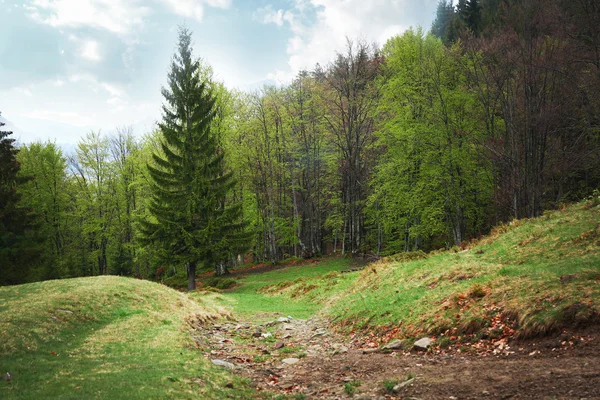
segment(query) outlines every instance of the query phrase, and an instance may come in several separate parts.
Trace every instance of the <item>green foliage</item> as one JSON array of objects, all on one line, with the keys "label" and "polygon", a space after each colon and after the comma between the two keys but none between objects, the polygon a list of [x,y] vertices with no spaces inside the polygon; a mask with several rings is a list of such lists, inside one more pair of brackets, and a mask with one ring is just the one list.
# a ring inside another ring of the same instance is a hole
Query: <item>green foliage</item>
[{"label": "green foliage", "polygon": [[20,174],[20,164],[17,160],[18,149],[13,146],[14,139],[9,138],[10,132],[1,131],[1,127],[5,124],[0,123],[0,264],[1,268],[0,275],[0,284],[14,284],[23,282],[29,273],[28,269],[38,261],[40,254],[36,229],[38,216],[29,208],[24,207],[20,190],[27,182],[34,178]]},{"label": "green foliage", "polygon": [[148,168],[153,184],[151,188],[152,195],[149,208],[152,219],[142,221],[143,241],[150,244],[160,243],[164,251],[163,256],[167,259],[187,265],[189,282],[188,289],[194,289],[196,265],[200,263],[209,268],[224,264],[231,258],[244,250],[245,244],[244,224],[240,222],[241,204],[227,202],[227,197],[235,184],[232,173],[224,170],[224,152],[218,147],[217,136],[211,129],[217,113],[216,98],[207,81],[202,79],[199,61],[192,59],[191,32],[182,27],[179,37],[178,52],[174,57],[169,76],[169,87],[162,90],[166,103],[163,109],[163,122],[159,124],[161,134],[160,151],[154,154]]},{"label": "green foliage", "polygon": [[351,397],[357,392],[357,388],[361,386],[362,382],[360,380],[356,380],[354,381],[348,382],[344,384],[344,390],[347,395]]},{"label": "green foliage", "polygon": [[390,394],[393,393],[393,388],[398,384],[398,380],[396,379],[387,379],[389,380],[384,380],[382,383],[382,385],[386,393]]},{"label": "green foliage", "polygon": [[379,135],[381,145],[387,149],[375,173],[369,213],[377,216],[390,247],[384,251],[390,253],[435,247],[438,242],[458,245],[469,236],[476,234],[486,227],[486,215],[491,189],[491,172],[478,147],[483,130],[478,118],[479,106],[475,98],[469,91],[459,65],[460,60],[459,49],[447,50],[440,41],[431,35],[424,36],[421,30],[409,30],[402,36],[390,39],[383,49],[387,59],[386,78],[379,112],[387,117]]}]

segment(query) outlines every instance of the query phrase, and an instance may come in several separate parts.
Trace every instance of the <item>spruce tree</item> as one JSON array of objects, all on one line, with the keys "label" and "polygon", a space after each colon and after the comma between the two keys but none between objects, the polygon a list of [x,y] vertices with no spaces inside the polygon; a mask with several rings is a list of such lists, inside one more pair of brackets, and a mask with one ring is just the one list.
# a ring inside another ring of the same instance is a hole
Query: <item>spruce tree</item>
[{"label": "spruce tree", "polygon": [[469,28],[474,35],[478,36],[481,29],[482,17],[482,12],[480,2],[477,0],[468,0],[467,5],[466,11],[467,17],[466,22]]},{"label": "spruce tree", "polygon": [[444,44],[449,45],[456,41],[458,37],[457,30],[457,18],[454,10],[453,1],[439,0],[436,12],[436,18],[432,25],[431,32],[436,36],[441,39]]},{"label": "spruce tree", "polygon": [[153,163],[147,166],[153,182],[149,211],[154,218],[142,222],[143,240],[147,243],[160,243],[165,261],[181,263],[187,266],[189,291],[195,289],[196,266],[215,267],[218,272],[224,272],[223,266],[234,254],[245,250],[245,237],[244,226],[240,221],[242,204],[232,204],[227,197],[235,183],[231,173],[225,172],[223,151],[218,147],[217,138],[211,127],[217,111],[216,100],[209,81],[202,79],[199,60],[193,58],[190,30],[180,28],[178,49],[173,59],[168,77],[168,87],[161,89],[165,102],[163,106],[163,119],[159,126],[161,134],[160,152],[153,154]]},{"label": "spruce tree", "polygon": [[16,158],[18,150],[14,145],[14,139],[7,137],[13,133],[1,130],[4,123],[0,122],[0,269],[0,284],[14,284],[23,282],[27,280],[27,270],[31,269],[39,257],[40,253],[38,243],[39,238],[36,237],[34,229],[36,225],[36,214],[21,205],[21,195],[18,191],[19,187],[34,178],[19,174],[20,165]]}]

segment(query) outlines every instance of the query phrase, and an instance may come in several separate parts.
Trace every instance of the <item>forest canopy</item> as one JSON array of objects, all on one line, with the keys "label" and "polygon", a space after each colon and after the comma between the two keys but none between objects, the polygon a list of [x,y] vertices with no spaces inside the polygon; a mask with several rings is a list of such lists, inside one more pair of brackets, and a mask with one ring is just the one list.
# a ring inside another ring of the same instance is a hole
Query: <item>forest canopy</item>
[{"label": "forest canopy", "polygon": [[535,217],[564,203],[585,198],[600,184],[600,5],[596,0],[459,0],[457,4],[441,0],[430,32],[416,27],[390,39],[381,47],[350,38],[330,64],[301,72],[289,83],[248,93],[229,89],[215,78],[210,66],[180,42],[169,77],[162,119],[153,132],[135,132],[123,126],[110,133],[90,132],[79,141],[74,154],[65,154],[53,141],[14,145],[9,132],[0,132],[0,235],[1,285],[46,279],[111,274],[152,279],[194,267],[226,275],[229,268],[246,261],[275,263],[290,257],[308,258],[332,253],[379,256],[407,251],[427,251],[458,246],[489,231],[494,225],[514,219]]}]

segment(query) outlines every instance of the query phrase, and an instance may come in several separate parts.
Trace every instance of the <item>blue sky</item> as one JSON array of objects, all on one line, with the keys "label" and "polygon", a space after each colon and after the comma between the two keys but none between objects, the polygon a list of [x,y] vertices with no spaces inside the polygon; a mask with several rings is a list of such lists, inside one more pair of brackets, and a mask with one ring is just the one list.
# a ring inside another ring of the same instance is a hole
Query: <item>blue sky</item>
[{"label": "blue sky", "polygon": [[108,133],[120,126],[132,126],[138,135],[152,129],[154,121],[160,120],[160,87],[165,84],[170,60],[175,47],[178,25],[186,24],[193,32],[195,54],[212,66],[217,77],[229,87],[244,90],[255,90],[268,83],[287,83],[300,69],[311,69],[318,62],[325,66],[344,45],[346,37],[363,39],[381,44],[388,38],[412,26],[429,28],[434,17],[437,0],[261,0],[255,1],[221,0],[0,0],[0,112],[22,142],[51,139],[60,144],[72,145],[92,129]]}]

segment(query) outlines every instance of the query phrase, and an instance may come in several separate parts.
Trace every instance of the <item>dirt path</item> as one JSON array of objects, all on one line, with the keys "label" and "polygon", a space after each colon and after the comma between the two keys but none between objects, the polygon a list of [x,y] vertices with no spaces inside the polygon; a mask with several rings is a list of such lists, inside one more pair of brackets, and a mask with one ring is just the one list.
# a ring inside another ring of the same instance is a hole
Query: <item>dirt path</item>
[{"label": "dirt path", "polygon": [[564,334],[560,337],[545,339],[541,341],[517,344],[501,349],[496,354],[479,352],[467,355],[457,352],[409,352],[398,350],[386,353],[376,352],[360,339],[345,338],[327,329],[327,324],[320,319],[298,320],[274,316],[273,322],[259,325],[248,322],[224,322],[198,327],[194,337],[198,346],[208,358],[250,379],[258,390],[313,399],[514,399],[600,399],[600,334],[592,330],[576,335]]}]

